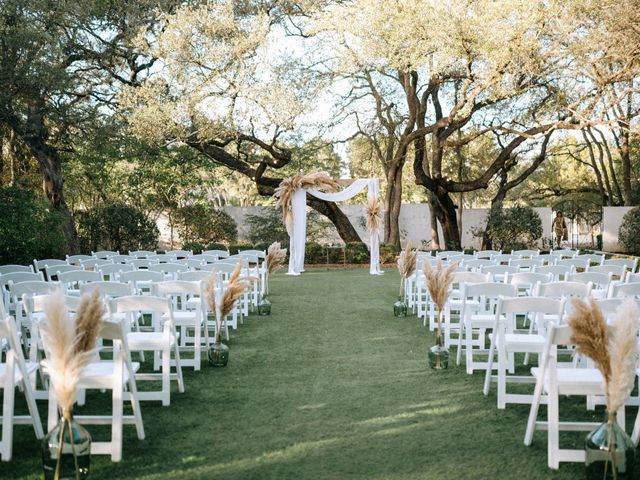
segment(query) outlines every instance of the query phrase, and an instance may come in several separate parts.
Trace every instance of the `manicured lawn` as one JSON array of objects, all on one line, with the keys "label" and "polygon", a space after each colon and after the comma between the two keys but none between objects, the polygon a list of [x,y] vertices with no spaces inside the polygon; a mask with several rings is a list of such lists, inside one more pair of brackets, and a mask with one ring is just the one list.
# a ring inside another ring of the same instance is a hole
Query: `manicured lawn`
[{"label": "manicured lawn", "polygon": [[[397,294],[398,276],[394,270],[378,278],[361,269],[331,271],[311,270],[297,278],[278,274],[271,281],[272,317],[251,316],[232,335],[230,364],[224,369],[185,370],[186,393],[174,393],[170,408],[144,402],[143,413],[147,439],[139,442],[133,426],[125,426],[123,462],[112,464],[108,457],[93,457],[92,479],[138,478],[143,479],[370,479],[574,479],[583,477],[583,465],[563,464],[557,473],[546,467],[546,434],[537,432],[532,448],[522,445],[528,406],[509,406],[504,412],[495,408],[495,388],[487,399],[482,394],[482,375],[468,376],[461,367],[433,373],[426,364],[426,350],[434,340],[415,316],[402,319],[393,318],[391,306]],[[17,426],[13,461],[0,464],[0,478],[40,478],[39,445],[28,426]],[[602,418],[602,412],[585,414],[582,402],[569,400],[569,407],[584,417]],[[97,392],[88,396],[88,403],[108,405],[108,397]],[[569,438],[569,443],[582,444],[583,433]],[[41,415],[46,412],[46,404],[40,404]]]}]

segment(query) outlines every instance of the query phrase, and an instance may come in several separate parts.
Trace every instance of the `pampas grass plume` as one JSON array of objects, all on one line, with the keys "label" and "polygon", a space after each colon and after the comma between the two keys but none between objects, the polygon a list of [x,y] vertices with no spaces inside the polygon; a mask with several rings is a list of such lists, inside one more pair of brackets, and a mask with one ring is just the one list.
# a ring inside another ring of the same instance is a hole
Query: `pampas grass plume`
[{"label": "pampas grass plume", "polygon": [[610,358],[611,372],[607,390],[607,408],[610,413],[617,412],[620,407],[626,403],[634,387],[638,357],[638,344],[637,335],[639,312],[636,302],[632,299],[628,299],[618,309],[609,331],[609,339],[608,346]]}]

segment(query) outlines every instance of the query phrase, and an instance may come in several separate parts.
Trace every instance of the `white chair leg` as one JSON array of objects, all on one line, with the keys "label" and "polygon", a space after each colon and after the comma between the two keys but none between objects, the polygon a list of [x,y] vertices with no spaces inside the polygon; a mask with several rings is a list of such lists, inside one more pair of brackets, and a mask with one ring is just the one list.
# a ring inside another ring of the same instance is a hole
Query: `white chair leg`
[{"label": "white chair leg", "polygon": [[180,359],[179,349],[176,344],[174,347],[175,362],[176,366],[176,370],[178,381],[179,392],[183,394],[185,390],[183,377]]},{"label": "white chair leg", "polygon": [[[162,394],[161,392],[162,404],[164,406],[170,406],[170,352],[169,347],[162,350],[161,360],[162,366],[161,368],[162,372]],[[176,341],[176,349],[177,347],[177,339]]]},{"label": "white chair leg", "polygon": [[548,419],[547,423],[548,433],[548,466],[552,469],[559,469],[559,460],[558,456],[559,452],[559,412],[558,395],[553,395],[551,391],[547,398],[548,399],[547,406],[547,413]]},{"label": "white chair leg", "polygon": [[5,375],[3,409],[2,436],[1,443],[2,447],[1,451],[2,461],[10,461],[12,457],[13,431],[14,402],[15,398],[15,386],[14,381],[13,368],[10,369],[7,361],[7,371]]},{"label": "white chair leg", "polygon": [[112,392],[112,418],[111,441],[111,460],[114,462],[118,462],[122,459],[123,407],[123,399],[122,384],[121,381],[119,385],[114,385]]}]

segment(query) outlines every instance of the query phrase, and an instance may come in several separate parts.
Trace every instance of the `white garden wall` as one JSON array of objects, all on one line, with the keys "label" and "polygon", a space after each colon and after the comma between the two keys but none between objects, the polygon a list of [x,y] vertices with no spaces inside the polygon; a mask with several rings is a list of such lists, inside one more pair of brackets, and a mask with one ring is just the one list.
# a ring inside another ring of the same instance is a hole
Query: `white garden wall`
[{"label": "white garden wall", "polygon": [[[408,238],[414,246],[425,247],[431,239],[429,209],[427,204],[404,204],[401,209],[399,221],[402,241],[403,245]],[[481,240],[473,235],[473,231],[481,231],[485,226],[488,209],[464,209],[462,216],[462,239],[463,247],[469,249],[480,249]],[[225,211],[233,217],[238,227],[239,240],[247,239],[248,231],[248,226],[244,219],[248,215],[259,215],[261,211],[272,207],[250,206],[252,207],[224,207]],[[341,209],[347,216],[363,240],[368,236],[364,225],[365,211],[364,205],[341,205]],[[551,232],[552,212],[551,208],[544,207],[535,209],[541,217],[543,225],[543,238],[551,238]],[[161,232],[161,247],[168,246],[170,239],[169,223],[165,217],[161,217],[158,221],[158,226]],[[336,232],[332,232],[327,238],[321,239],[322,243],[342,243]],[[179,241],[176,234],[173,241]]]},{"label": "white garden wall", "polygon": [[618,242],[618,232],[624,216],[632,207],[603,207],[603,225],[602,229],[603,241],[603,249],[608,252],[623,252],[623,247]]}]

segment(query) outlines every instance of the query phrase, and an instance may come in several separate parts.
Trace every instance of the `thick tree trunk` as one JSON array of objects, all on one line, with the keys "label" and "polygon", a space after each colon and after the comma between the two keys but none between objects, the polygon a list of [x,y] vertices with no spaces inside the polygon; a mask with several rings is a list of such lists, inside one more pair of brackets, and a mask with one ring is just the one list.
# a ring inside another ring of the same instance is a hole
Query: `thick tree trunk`
[{"label": "thick tree trunk", "polygon": [[621,138],[620,153],[622,161],[623,190],[624,206],[632,206],[631,169],[631,164],[629,142],[629,132],[625,129],[621,129]]},{"label": "thick tree trunk", "polygon": [[[195,149],[216,163],[247,176],[255,182],[259,195],[272,196],[283,179],[263,176],[268,165],[263,162],[256,168],[234,156],[222,148],[210,142],[194,139],[187,142],[189,146]],[[326,217],[334,224],[342,240],[346,242],[358,242],[362,241],[348,218],[339,208],[335,202],[326,202],[307,195],[307,204]],[[291,158],[276,158],[273,163],[280,166],[286,165]]]},{"label": "thick tree trunk", "polygon": [[439,189],[435,192],[435,196],[440,212],[440,222],[442,227],[444,240],[446,249],[457,250],[461,248],[460,231],[458,227],[457,216],[455,205],[448,192],[443,189]]},{"label": "thick tree trunk", "polygon": [[317,199],[307,194],[307,204],[319,213],[327,217],[335,226],[341,238],[345,243],[362,242],[362,240],[346,215],[343,213],[335,202],[329,202]]},{"label": "thick tree trunk", "polygon": [[438,218],[436,200],[433,194],[430,191],[428,195],[429,200],[428,204],[430,213],[430,224],[431,246],[431,250],[441,250],[439,231],[438,222]]},{"label": "thick tree trunk", "polygon": [[401,208],[402,196],[402,169],[404,162],[400,163],[395,163],[389,170],[387,178],[387,189],[385,194],[384,211],[385,228],[384,239],[384,243],[393,244],[400,249],[400,240],[399,217]]},{"label": "thick tree trunk", "polygon": [[60,159],[56,152],[52,151],[48,152],[44,149],[31,149],[39,163],[43,177],[43,192],[46,197],[53,206],[64,215],[63,227],[68,246],[67,250],[69,254],[74,254],[79,253],[79,245],[76,227],[72,214],[68,209],[64,199],[62,170]]}]

